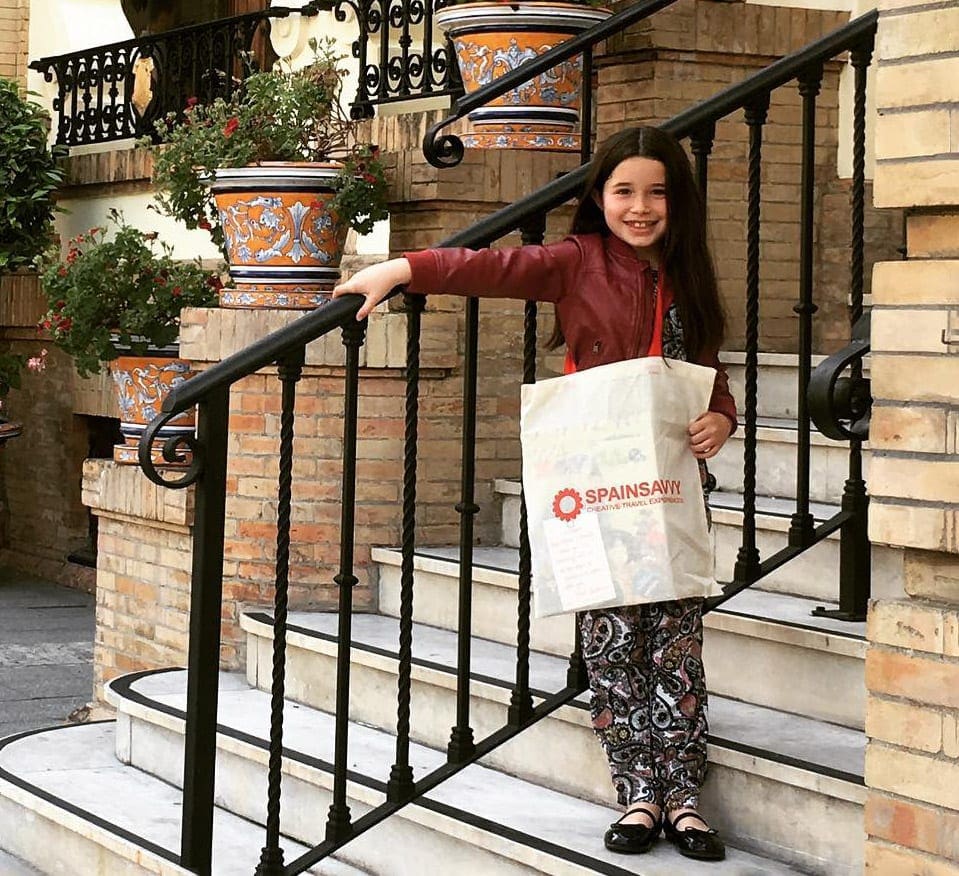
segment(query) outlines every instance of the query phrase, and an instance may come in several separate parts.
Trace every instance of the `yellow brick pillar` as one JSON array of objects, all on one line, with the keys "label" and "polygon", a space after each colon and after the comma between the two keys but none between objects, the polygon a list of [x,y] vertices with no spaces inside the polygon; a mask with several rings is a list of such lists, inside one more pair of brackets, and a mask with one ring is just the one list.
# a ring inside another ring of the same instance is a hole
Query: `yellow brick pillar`
[{"label": "yellow brick pillar", "polygon": [[905,5],[898,0],[881,3],[878,49],[875,206],[906,209],[908,260],[877,264],[873,280],[873,395],[870,538],[874,541],[899,546],[905,549],[905,599],[877,601],[871,606],[868,627],[866,731],[869,737],[866,762],[866,870],[869,874],[959,876],[959,517],[959,403],[959,87],[959,2]]},{"label": "yellow brick pillar", "polygon": [[0,76],[17,81],[22,85],[26,85],[29,6],[29,0],[4,0],[0,5]]}]

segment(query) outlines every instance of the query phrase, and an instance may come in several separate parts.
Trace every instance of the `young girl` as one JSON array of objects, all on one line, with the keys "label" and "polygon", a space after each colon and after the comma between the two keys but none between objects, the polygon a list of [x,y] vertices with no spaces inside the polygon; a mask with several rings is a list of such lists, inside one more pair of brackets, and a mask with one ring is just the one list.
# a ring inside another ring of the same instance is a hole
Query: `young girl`
[{"label": "young girl", "polygon": [[[688,424],[690,451],[701,461],[716,455],[736,426],[735,406],[717,352],[724,337],[724,319],[706,239],[704,208],[685,153],[675,138],[653,127],[627,129],[606,140],[598,149],[568,237],[555,244],[504,249],[434,249],[413,253],[364,269],[336,288],[333,295],[362,294],[366,300],[356,316],[361,320],[398,285],[410,292],[509,297],[554,302],[557,321],[548,348],[565,345],[567,373],[638,356],[659,355],[691,361],[718,369],[709,409]],[[662,830],[685,856],[714,861],[724,858],[724,843],[696,812],[706,767],[706,695],[702,663],[702,599],[687,599],[581,612],[578,618],[590,685],[592,723],[606,753],[620,804],[627,812],[606,831],[605,847],[618,853],[647,852]]]}]

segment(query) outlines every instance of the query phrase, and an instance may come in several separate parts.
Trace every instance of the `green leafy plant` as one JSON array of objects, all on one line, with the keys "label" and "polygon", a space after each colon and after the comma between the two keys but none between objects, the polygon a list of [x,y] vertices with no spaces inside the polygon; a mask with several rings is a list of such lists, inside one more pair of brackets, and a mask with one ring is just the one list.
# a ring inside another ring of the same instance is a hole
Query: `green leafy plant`
[{"label": "green leafy plant", "polygon": [[286,59],[275,70],[250,74],[230,100],[218,98],[208,105],[191,98],[182,114],[170,114],[155,125],[162,144],[154,153],[153,179],[158,188],[157,201],[162,211],[184,222],[188,228],[207,228],[219,246],[224,242],[218,214],[210,198],[208,184],[219,168],[232,168],[273,161],[338,162],[343,166],[335,182],[336,194],[330,206],[340,220],[361,233],[369,233],[375,221],[386,219],[388,186],[376,147],[358,141],[358,124],[343,112],[340,97],[347,70],[341,65],[344,57],[336,53],[332,39],[322,43],[312,40],[313,62],[294,71]]},{"label": "green leafy plant", "polygon": [[55,205],[55,192],[63,179],[63,171],[57,162],[66,152],[60,147],[50,148],[47,143],[49,119],[45,110],[37,104],[23,97],[16,83],[0,76],[0,219],[0,272],[28,267],[49,242]]},{"label": "green leafy plant", "polygon": [[161,244],[158,253],[156,237],[125,224],[117,211],[110,211],[111,220],[118,228],[109,240],[105,228],[93,228],[69,241],[66,258],[62,260],[59,246],[50,248],[43,259],[41,281],[50,308],[38,324],[41,330],[49,333],[53,341],[73,357],[78,373],[84,377],[99,371],[102,363],[111,361],[127,349],[133,355],[142,355],[150,347],[165,347],[178,339],[180,313],[184,307],[215,307],[220,283],[218,274],[205,270],[199,263],[174,260],[169,245]]},{"label": "green leafy plant", "polygon": [[0,400],[4,399],[12,389],[19,389],[21,385],[21,374],[28,357],[3,351],[0,355]]}]

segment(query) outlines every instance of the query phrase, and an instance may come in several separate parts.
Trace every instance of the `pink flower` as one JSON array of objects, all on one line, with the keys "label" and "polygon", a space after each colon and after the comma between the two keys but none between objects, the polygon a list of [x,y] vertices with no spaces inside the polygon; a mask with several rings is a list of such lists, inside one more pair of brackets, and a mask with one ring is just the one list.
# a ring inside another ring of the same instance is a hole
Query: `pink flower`
[{"label": "pink flower", "polygon": [[195,97],[189,97],[186,102],[186,108],[190,109],[196,106],[199,102],[198,98],[194,96]]},{"label": "pink flower", "polygon": [[29,370],[35,373],[42,373],[46,367],[46,359],[48,352],[44,347],[41,351],[39,356],[29,358],[27,361],[26,366]]}]

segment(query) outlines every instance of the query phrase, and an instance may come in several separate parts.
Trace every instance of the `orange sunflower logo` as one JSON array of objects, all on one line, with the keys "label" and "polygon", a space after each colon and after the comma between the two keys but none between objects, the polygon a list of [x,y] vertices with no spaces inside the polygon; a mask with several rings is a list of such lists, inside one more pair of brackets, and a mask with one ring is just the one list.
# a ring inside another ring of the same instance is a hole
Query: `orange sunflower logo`
[{"label": "orange sunflower logo", "polygon": [[583,501],[581,495],[577,490],[570,488],[559,490],[553,499],[553,512],[555,516],[561,520],[568,522],[573,520],[581,513],[583,506]]}]

